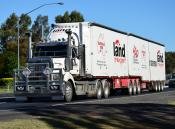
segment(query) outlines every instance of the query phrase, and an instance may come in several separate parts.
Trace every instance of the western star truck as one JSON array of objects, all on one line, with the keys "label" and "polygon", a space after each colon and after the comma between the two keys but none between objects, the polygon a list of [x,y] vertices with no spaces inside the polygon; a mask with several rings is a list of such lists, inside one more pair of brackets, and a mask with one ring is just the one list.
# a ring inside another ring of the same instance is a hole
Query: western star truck
[{"label": "western star truck", "polygon": [[93,96],[99,99],[103,98],[108,98],[111,90],[119,89],[127,91],[129,95],[140,94],[143,89],[146,89],[157,92],[163,90],[165,83],[165,49],[164,45],[133,34],[120,31],[100,24],[88,22],[80,22],[78,23],[64,23],[52,25],[52,29],[47,38],[47,41],[36,43],[32,45],[31,40],[31,34],[29,34],[29,42],[28,57],[26,67],[27,68],[15,70],[14,93],[17,101],[25,101],[32,97],[51,97],[51,99],[56,100],[63,99],[68,102],[72,100],[74,96],[82,95]]}]

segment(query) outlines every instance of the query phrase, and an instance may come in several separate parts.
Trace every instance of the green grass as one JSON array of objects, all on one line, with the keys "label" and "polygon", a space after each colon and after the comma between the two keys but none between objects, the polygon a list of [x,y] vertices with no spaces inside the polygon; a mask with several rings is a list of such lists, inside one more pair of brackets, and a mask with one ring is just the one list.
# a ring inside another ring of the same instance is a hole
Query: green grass
[{"label": "green grass", "polygon": [[[0,122],[0,129],[59,129],[59,126],[58,127],[54,127],[46,122],[42,120],[37,119],[33,118],[35,119],[16,119],[16,120]],[[88,128],[88,125],[87,127],[78,125],[70,121],[70,122],[66,120],[61,120],[57,121],[59,125],[60,124],[60,128],[72,128],[81,129]],[[116,127],[112,127],[112,126],[101,123],[101,124],[97,125],[102,129],[117,129]],[[94,126],[91,122],[92,125],[91,128],[96,128],[95,123]],[[84,121],[86,121],[85,119]]]},{"label": "green grass", "polygon": [[6,88],[0,88],[0,94],[7,93],[13,93],[13,89],[9,89],[9,90]]},{"label": "green grass", "polygon": [[19,120],[14,120],[6,122],[0,122],[0,129],[53,129],[53,128],[44,122],[40,120],[34,119],[25,119],[27,120],[21,119],[17,119]]}]

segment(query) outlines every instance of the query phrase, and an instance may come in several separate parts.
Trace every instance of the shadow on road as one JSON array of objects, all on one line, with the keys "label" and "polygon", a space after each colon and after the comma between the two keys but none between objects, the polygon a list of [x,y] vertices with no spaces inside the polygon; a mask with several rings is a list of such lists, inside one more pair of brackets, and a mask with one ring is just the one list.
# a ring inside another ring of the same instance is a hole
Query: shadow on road
[{"label": "shadow on road", "polygon": [[105,128],[116,128],[123,128],[128,129],[143,128],[148,129],[152,128],[167,129],[174,129],[175,127],[175,106],[171,105],[160,104],[144,103],[134,103],[130,104],[86,104],[66,105],[47,108],[36,109],[26,110],[18,110],[26,113],[29,115],[36,116],[36,118],[45,122],[51,126],[55,128],[87,128],[89,129],[94,128],[98,129]]}]

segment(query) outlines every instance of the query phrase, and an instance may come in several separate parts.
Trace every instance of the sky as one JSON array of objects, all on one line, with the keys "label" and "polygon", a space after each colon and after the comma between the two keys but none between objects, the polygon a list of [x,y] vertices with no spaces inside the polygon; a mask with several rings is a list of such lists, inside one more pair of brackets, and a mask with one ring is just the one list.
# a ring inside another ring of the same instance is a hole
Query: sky
[{"label": "sky", "polygon": [[175,0],[1,0],[0,7],[0,26],[14,11],[19,17],[22,13],[26,13],[39,6],[45,4],[49,3],[62,2],[65,4],[63,5],[54,5],[46,6],[35,11],[30,14],[33,22],[37,16],[41,14],[42,15],[49,15],[49,24],[55,23],[55,16],[59,15],[63,15],[65,11],[70,11],[76,10],[82,13],[85,19],[85,21],[96,22],[116,29],[130,33],[134,33],[135,34],[149,39],[164,44],[166,48],[166,51],[175,51]]}]

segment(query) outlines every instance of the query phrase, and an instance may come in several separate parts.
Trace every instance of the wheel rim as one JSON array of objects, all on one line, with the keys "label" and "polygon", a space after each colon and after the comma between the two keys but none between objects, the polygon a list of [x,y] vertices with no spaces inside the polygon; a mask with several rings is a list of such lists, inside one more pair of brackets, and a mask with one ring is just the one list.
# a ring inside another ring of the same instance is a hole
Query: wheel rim
[{"label": "wheel rim", "polygon": [[98,86],[97,91],[97,98],[100,99],[102,98],[102,85],[100,81],[97,82],[97,88]]},{"label": "wheel rim", "polygon": [[66,87],[66,96],[68,99],[72,98],[72,89],[68,84]]},{"label": "wheel rim", "polygon": [[106,99],[109,95],[109,91],[108,87],[106,87],[104,93]]},{"label": "wheel rim", "polygon": [[162,83],[161,86],[162,92],[164,89],[164,83]]},{"label": "wheel rim", "polygon": [[138,86],[137,89],[137,93],[140,94],[141,88],[140,90],[140,86]]},{"label": "wheel rim", "polygon": [[97,94],[99,99],[100,97],[101,99],[101,93],[102,95],[101,90],[101,89],[100,87]]},{"label": "wheel rim", "polygon": [[157,84],[155,82],[155,90],[157,93],[158,88]]},{"label": "wheel rim", "polygon": [[131,84],[128,89],[129,89],[129,95],[132,95],[132,89]]},{"label": "wheel rim", "polygon": [[136,92],[136,86],[133,86],[133,93],[135,96]]}]

